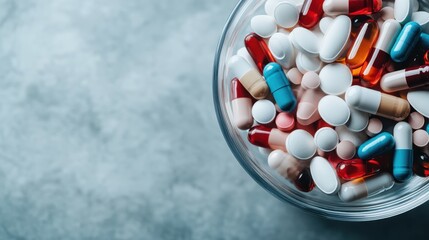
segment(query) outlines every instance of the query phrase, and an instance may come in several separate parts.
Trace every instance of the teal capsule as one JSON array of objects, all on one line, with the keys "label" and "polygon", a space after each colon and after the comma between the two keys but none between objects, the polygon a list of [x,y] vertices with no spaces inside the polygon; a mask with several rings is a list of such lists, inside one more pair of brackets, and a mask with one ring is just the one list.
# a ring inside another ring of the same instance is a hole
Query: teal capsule
[{"label": "teal capsule", "polygon": [[420,43],[419,43],[423,49],[429,49],[429,34],[423,33],[421,33],[420,36]]},{"label": "teal capsule", "polygon": [[291,88],[290,83],[285,74],[282,68],[279,64],[273,62],[266,65],[264,69],[263,74],[266,80],[266,82],[275,100],[280,109],[287,112],[290,112],[294,110],[297,104],[297,101]]},{"label": "teal capsule", "polygon": [[395,141],[393,135],[387,132],[383,132],[371,138],[366,141],[360,146],[359,145],[358,151],[357,153],[359,158],[363,160],[368,160],[381,155],[393,149],[395,145]]},{"label": "teal capsule", "polygon": [[421,26],[417,22],[411,21],[404,25],[391,50],[390,53],[391,58],[396,62],[403,62],[407,60],[419,41],[422,30]]}]

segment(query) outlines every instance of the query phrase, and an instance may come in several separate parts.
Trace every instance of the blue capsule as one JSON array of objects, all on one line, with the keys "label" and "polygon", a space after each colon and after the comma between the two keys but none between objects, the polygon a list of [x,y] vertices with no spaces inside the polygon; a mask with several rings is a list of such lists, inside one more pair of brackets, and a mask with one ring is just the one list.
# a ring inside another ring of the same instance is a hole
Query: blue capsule
[{"label": "blue capsule", "polygon": [[359,158],[363,160],[368,160],[381,155],[393,149],[395,145],[395,141],[393,135],[387,132],[383,132],[371,138],[366,141],[360,146],[359,145],[358,151],[357,153]]},{"label": "blue capsule", "polygon": [[391,58],[396,62],[403,62],[407,60],[419,41],[422,30],[421,26],[417,22],[411,21],[404,25],[391,50],[390,53]]},{"label": "blue capsule", "polygon": [[290,83],[285,74],[281,66],[281,65],[272,62],[266,65],[264,69],[263,74],[266,80],[266,82],[277,104],[282,111],[290,112],[294,110],[297,104],[297,101],[293,93]]},{"label": "blue capsule", "polygon": [[423,49],[429,49],[429,34],[423,33],[421,33],[420,36],[420,43],[419,43]]},{"label": "blue capsule", "polygon": [[396,144],[396,148],[394,157],[393,162],[393,176],[397,181],[402,182],[406,180],[412,176],[413,172],[413,148],[412,133],[412,129],[410,125],[406,122],[400,122],[395,125],[394,130],[394,137]]}]

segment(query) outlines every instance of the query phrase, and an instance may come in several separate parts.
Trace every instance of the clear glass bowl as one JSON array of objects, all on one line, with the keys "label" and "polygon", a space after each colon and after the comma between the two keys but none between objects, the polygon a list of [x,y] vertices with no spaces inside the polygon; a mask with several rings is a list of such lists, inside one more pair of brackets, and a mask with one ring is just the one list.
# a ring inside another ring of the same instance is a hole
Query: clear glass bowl
[{"label": "clear glass bowl", "polygon": [[270,169],[267,163],[267,157],[260,153],[257,148],[249,143],[247,139],[247,132],[238,129],[232,125],[232,112],[230,102],[230,80],[226,67],[226,62],[240,48],[244,46],[244,36],[250,32],[250,18],[256,14],[264,14],[263,7],[265,1],[257,0],[241,0],[233,11],[224,28],[217,50],[214,64],[213,91],[214,103],[218,121],[225,139],[234,155],[242,166],[254,180],[271,193],[282,200],[312,213],[332,219],[346,221],[369,221],[391,217],[408,211],[426,202],[429,198],[429,178],[414,177],[405,184],[397,184],[390,190],[379,195],[355,202],[347,203],[341,202],[337,196],[329,196],[322,193],[316,188],[311,193],[304,193],[299,191],[290,183],[274,171]]}]

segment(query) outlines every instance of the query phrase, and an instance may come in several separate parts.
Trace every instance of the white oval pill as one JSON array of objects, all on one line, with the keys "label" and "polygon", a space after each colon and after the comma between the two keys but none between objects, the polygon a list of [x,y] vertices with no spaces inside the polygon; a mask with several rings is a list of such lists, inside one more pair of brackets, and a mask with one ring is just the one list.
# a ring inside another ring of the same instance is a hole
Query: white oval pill
[{"label": "white oval pill", "polygon": [[319,74],[321,82],[320,88],[327,94],[336,95],[340,95],[346,92],[348,88],[352,85],[353,78],[352,74],[350,70],[346,65],[338,63],[332,63],[334,64],[329,64],[323,67]]},{"label": "white oval pill", "polygon": [[416,91],[410,92],[407,94],[407,98],[411,106],[418,112],[427,118],[429,118],[429,91],[425,91],[423,90],[421,91]]},{"label": "white oval pill", "polygon": [[304,130],[299,129],[292,132],[291,132],[287,138],[286,143],[286,148],[287,150],[290,154],[298,159],[303,160],[307,160],[314,156],[314,153],[315,155],[317,149],[313,138],[311,134]]},{"label": "white oval pill", "polygon": [[313,158],[310,165],[310,171],[315,184],[323,193],[328,194],[336,194],[339,190],[341,185],[336,173],[336,171],[326,159],[322,157],[316,156],[318,157]]},{"label": "white oval pill", "polygon": [[329,127],[323,127],[316,132],[314,138],[316,146],[320,149],[325,152],[329,152],[335,149],[338,143],[339,139],[338,140],[338,135],[335,130]]},{"label": "white oval pill", "polygon": [[318,57],[316,57],[300,52],[298,52],[296,58],[296,65],[299,71],[304,74],[307,72],[311,71],[315,72],[319,72],[322,66],[322,63]]},{"label": "white oval pill", "polygon": [[397,21],[402,24],[404,24],[410,21],[411,19],[412,14],[413,10],[413,0],[395,0],[394,7],[394,16]]},{"label": "white oval pill", "polygon": [[276,110],[275,106],[271,101],[264,99],[263,100],[259,100],[255,102],[252,108],[252,115],[255,121],[262,124],[267,124],[273,121],[276,116],[277,111]]},{"label": "white oval pill", "polygon": [[330,95],[323,97],[320,101],[318,105],[318,110],[320,115],[324,121],[332,126],[338,126],[346,124],[350,117],[350,110],[348,106],[344,100],[339,97],[331,95]]},{"label": "white oval pill", "polygon": [[426,33],[428,33],[429,31],[429,13],[424,11],[417,11],[419,12],[414,12],[412,15],[411,20],[418,23],[422,28],[422,30]]},{"label": "white oval pill", "polygon": [[320,31],[324,34],[326,34],[328,30],[334,19],[331,17],[323,17],[319,22],[319,27]]},{"label": "white oval pill", "polygon": [[330,63],[335,61],[341,56],[345,49],[349,40],[351,29],[351,21],[349,17],[341,15],[334,19],[326,33],[323,38],[320,48],[320,59],[325,62]]},{"label": "white oval pill", "polygon": [[298,27],[294,29],[293,29],[289,36],[294,46],[300,51],[304,53],[306,53],[315,57],[318,56],[319,52],[319,44],[320,40],[319,39],[314,33],[307,29],[302,27]]},{"label": "white oval pill", "polygon": [[271,36],[271,37],[268,43],[269,48],[276,61],[285,68],[288,69],[294,66],[295,62],[295,51],[293,46],[289,39],[288,35],[287,35],[283,33],[276,33]]},{"label": "white oval pill", "polygon": [[274,16],[275,20],[279,26],[286,28],[290,28],[296,25],[298,21],[299,15],[298,9],[297,9],[296,5],[293,4],[288,2],[280,2],[275,8],[274,12]]},{"label": "white oval pill", "polygon": [[350,130],[354,132],[360,132],[364,130],[365,130],[368,125],[370,114],[358,110],[353,108],[349,108],[350,110],[350,118],[346,125],[349,129]]},{"label": "white oval pill", "polygon": [[274,18],[270,16],[266,15],[256,15],[258,16],[254,16],[251,20],[251,27],[253,31],[254,32],[258,35],[264,38],[268,38],[272,35],[277,31],[277,26]]}]

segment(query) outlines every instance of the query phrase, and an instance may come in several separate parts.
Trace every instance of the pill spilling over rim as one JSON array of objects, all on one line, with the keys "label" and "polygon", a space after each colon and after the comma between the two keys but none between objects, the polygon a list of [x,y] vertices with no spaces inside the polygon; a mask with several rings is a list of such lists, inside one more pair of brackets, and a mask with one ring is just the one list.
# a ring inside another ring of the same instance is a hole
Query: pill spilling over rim
[{"label": "pill spilling over rim", "polygon": [[429,178],[429,13],[425,11],[429,6],[426,1],[404,0],[389,1],[373,0],[267,0],[264,5],[265,14],[254,15],[247,24],[251,30],[243,40],[236,53],[225,60],[230,92],[231,121],[237,130],[247,134],[249,143],[261,152],[268,168],[280,178],[286,179],[302,192],[319,191],[329,196],[336,195],[340,201],[347,202],[357,201],[387,192],[395,185],[399,187],[411,181],[414,176]]}]

